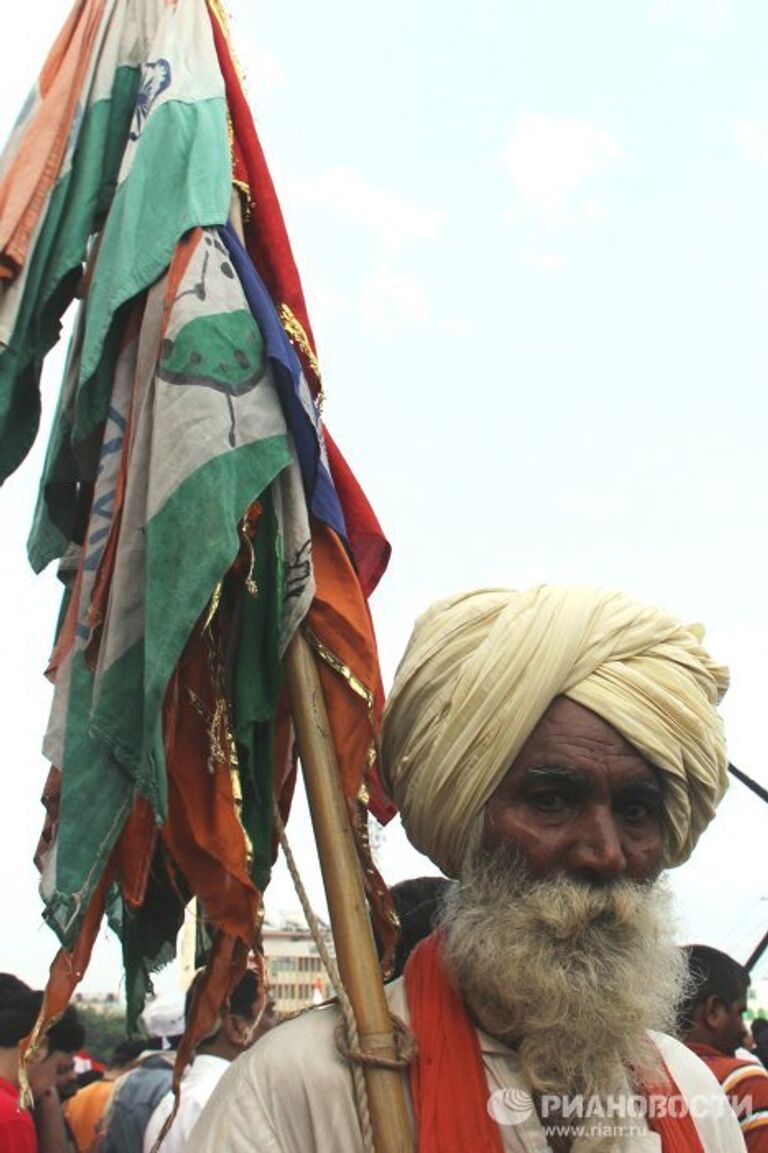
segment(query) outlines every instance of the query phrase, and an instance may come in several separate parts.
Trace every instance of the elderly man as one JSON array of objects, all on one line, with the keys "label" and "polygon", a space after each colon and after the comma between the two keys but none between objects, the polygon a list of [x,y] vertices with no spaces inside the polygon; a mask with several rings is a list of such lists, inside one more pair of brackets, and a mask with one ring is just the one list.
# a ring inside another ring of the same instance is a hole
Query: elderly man
[{"label": "elderly man", "polygon": [[[538,587],[525,592],[485,589],[440,602],[419,619],[397,674],[384,719],[382,769],[412,843],[458,883],[447,898],[441,927],[413,951],[403,979],[387,987],[391,1008],[415,1033],[419,1051],[406,1080],[418,1153],[477,1153],[608,1150],[624,1153],[728,1153],[744,1148],[739,1127],[713,1075],[690,1051],[663,1032],[672,1025],[684,982],[684,964],[672,938],[669,894],[659,874],[689,856],[725,790],[727,761],[717,705],[727,687],[727,672],[701,648],[702,630],[619,594],[594,589]],[[289,1023],[232,1066],[202,1116],[191,1145],[195,1153],[324,1153],[362,1150],[349,1070],[335,1048],[336,1009],[327,1007]]]}]

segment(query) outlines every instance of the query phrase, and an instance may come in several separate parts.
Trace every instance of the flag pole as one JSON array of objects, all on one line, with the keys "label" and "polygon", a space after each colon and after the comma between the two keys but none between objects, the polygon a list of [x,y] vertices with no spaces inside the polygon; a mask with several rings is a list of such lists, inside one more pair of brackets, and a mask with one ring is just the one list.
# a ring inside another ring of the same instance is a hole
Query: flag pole
[{"label": "flag pole", "polygon": [[[356,849],[318,670],[310,647],[299,630],[285,651],[284,666],[293,720],[328,906],[340,974],[354,1011],[361,1051],[393,1062],[397,1057],[395,1038],[372,933]],[[413,1153],[413,1141],[405,1097],[403,1079],[400,1070],[365,1064],[364,1073],[376,1153]],[[240,240],[244,243],[241,202],[238,190],[233,188],[229,219]]]},{"label": "flag pole", "polygon": [[[331,737],[327,711],[314,655],[302,634],[296,633],[285,655],[286,679],[333,932],[339,970],[355,1013],[361,1050],[393,1061],[397,1056],[392,1022],[383,986],[371,928],[346,800],[341,786],[337,758]],[[364,1071],[376,1153],[413,1153],[413,1140],[405,1099],[402,1071],[365,1064]]]}]

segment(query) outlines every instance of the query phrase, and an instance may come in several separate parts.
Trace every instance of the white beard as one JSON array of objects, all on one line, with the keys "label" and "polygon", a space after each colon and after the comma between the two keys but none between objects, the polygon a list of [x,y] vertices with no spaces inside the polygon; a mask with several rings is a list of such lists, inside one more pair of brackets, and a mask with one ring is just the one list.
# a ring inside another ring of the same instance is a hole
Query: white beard
[{"label": "white beard", "polygon": [[493,852],[475,851],[461,881],[446,898],[442,916],[445,962],[478,1025],[517,1049],[523,1075],[534,1093],[603,1098],[667,1080],[660,1054],[647,1035],[647,1029],[673,1030],[677,1009],[686,985],[686,966],[681,950],[674,944],[671,894],[663,880],[643,885],[627,881],[591,884],[566,878],[531,880],[515,849],[503,846]]}]

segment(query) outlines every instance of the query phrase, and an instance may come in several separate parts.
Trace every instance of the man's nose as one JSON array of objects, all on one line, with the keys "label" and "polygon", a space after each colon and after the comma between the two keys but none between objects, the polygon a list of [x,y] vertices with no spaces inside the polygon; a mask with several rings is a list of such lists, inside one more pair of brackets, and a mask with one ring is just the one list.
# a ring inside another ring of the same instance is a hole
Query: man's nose
[{"label": "man's nose", "polygon": [[627,863],[616,819],[610,810],[601,806],[597,806],[583,814],[572,862],[573,871],[589,879],[608,880],[625,875],[627,867]]}]

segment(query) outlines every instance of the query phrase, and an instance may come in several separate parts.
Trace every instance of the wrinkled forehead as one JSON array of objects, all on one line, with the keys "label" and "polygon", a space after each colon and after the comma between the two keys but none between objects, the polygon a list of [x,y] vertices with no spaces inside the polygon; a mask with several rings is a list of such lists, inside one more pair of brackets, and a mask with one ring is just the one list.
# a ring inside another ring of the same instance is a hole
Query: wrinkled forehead
[{"label": "wrinkled forehead", "polygon": [[639,779],[658,784],[660,775],[654,766],[614,727],[591,710],[563,696],[558,696],[552,702],[534,728],[504,776],[500,788],[531,771],[558,770],[565,774],[577,774],[587,782],[590,778],[608,774],[617,780]]}]

